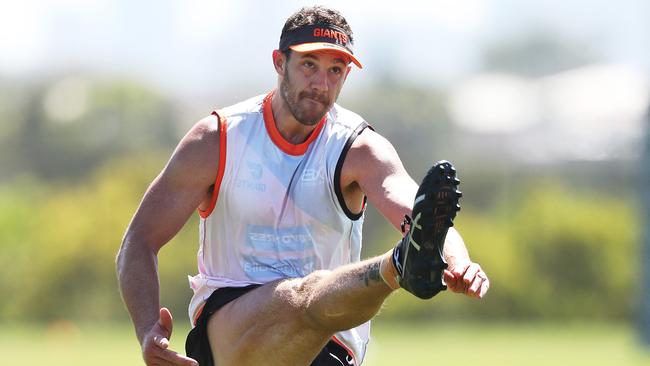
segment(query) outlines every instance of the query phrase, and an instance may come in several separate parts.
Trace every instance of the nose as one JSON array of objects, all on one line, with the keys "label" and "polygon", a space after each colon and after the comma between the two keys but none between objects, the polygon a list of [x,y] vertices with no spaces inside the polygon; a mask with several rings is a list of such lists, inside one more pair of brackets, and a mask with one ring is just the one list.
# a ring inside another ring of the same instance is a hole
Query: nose
[{"label": "nose", "polygon": [[313,74],[311,80],[311,88],[319,92],[325,92],[328,90],[328,86],[327,71],[325,70],[319,70]]}]

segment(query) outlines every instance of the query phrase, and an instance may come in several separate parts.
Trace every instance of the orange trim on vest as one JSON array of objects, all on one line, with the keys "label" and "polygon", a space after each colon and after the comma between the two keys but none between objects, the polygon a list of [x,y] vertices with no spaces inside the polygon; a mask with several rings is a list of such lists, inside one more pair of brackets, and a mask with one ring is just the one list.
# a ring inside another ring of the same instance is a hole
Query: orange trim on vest
[{"label": "orange trim on vest", "polygon": [[331,336],[333,337],[331,338],[333,341],[341,346],[353,357],[354,361],[354,365],[358,365],[355,354],[354,353],[351,349],[342,342],[335,336]]},{"label": "orange trim on vest", "polygon": [[219,119],[219,157],[217,176],[214,185],[210,205],[207,210],[198,209],[200,217],[204,219],[210,215],[215,208],[221,184],[225,171],[227,139],[227,122],[225,118],[220,116],[216,111],[211,112]]},{"label": "orange trim on vest", "polygon": [[263,104],[263,117],[268,134],[277,147],[287,154],[296,156],[303,155],[307,150],[310,144],[317,138],[325,123],[326,117],[324,117],[317,125],[305,142],[298,144],[293,144],[284,139],[278,130],[273,115],[271,101],[274,92],[270,92],[264,99]]}]

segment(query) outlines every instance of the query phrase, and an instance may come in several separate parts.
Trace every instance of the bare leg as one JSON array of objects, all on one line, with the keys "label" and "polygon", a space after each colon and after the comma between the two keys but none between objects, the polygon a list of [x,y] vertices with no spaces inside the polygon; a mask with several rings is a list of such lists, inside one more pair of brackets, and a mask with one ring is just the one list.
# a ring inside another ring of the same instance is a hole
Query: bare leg
[{"label": "bare leg", "polygon": [[253,290],[223,307],[211,317],[208,323],[208,334],[215,362],[218,366],[243,365],[308,365],[319,352],[335,332],[352,328],[369,320],[378,312],[385,299],[394,290],[385,283],[380,274],[380,263],[385,256],[390,264],[390,251],[382,256],[341,267],[333,271],[317,271],[303,278],[276,281]]}]

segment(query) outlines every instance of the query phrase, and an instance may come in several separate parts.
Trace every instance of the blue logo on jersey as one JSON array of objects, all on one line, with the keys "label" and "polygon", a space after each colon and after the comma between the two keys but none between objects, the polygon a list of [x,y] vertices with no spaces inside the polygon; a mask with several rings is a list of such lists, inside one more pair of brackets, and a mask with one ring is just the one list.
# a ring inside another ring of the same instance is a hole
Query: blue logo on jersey
[{"label": "blue logo on jersey", "polygon": [[326,178],[322,169],[312,169],[308,168],[303,171],[301,178],[301,183],[306,186],[314,186],[325,182]]},{"label": "blue logo on jersey", "polygon": [[235,180],[235,187],[244,189],[249,190],[261,192],[266,192],[266,184],[258,181],[262,178],[263,172],[263,168],[261,164],[248,160],[245,162],[249,172],[250,179],[243,179],[239,178]]},{"label": "blue logo on jersey", "polygon": [[307,227],[294,227],[275,229],[269,226],[247,225],[247,243],[242,257],[244,270],[249,278],[253,280],[264,281],[281,278],[292,278],[305,276],[315,270],[316,256],[313,240]]},{"label": "blue logo on jersey", "polygon": [[255,180],[260,180],[262,177],[263,169],[261,164],[248,160],[247,161],[247,166],[249,170],[251,177]]}]

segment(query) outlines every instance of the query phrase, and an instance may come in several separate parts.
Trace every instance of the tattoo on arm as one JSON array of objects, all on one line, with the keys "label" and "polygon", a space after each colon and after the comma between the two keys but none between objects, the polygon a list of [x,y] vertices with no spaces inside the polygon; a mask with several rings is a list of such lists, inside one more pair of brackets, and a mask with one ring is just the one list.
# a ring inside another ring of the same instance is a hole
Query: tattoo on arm
[{"label": "tattoo on arm", "polygon": [[380,262],[373,262],[363,269],[366,269],[360,274],[359,278],[363,280],[366,286],[370,286],[372,284],[377,283],[381,283],[382,281],[380,273]]}]

